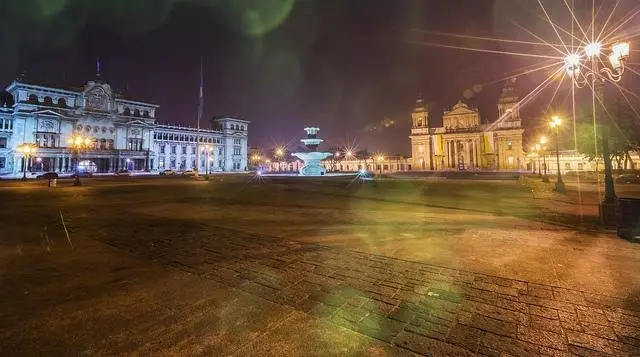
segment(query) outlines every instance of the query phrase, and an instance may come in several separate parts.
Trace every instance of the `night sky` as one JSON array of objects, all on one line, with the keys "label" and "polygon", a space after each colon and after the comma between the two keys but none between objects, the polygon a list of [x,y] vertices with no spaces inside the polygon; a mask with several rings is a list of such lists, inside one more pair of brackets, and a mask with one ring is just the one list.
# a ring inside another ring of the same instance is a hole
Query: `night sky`
[{"label": "night sky", "polygon": [[[4,10],[0,14],[3,56],[0,60],[0,81],[7,84],[23,72],[25,81],[67,88],[80,87],[95,76],[96,57],[101,59],[104,80],[128,99],[159,103],[158,121],[196,126],[200,57],[205,59],[205,119],[221,115],[236,116],[250,121],[250,145],[267,149],[283,143],[294,149],[305,125],[317,125],[328,145],[357,145],[359,149],[397,153],[409,153],[410,114],[418,92],[432,105],[437,126],[442,106],[450,107],[466,95],[467,103],[480,107],[484,120],[495,120],[495,104],[505,78],[520,68],[541,60],[420,45],[414,41],[505,50],[505,46],[492,42],[444,37],[415,30],[531,40],[535,39],[514,25],[514,21],[553,41],[532,1],[527,2],[475,0],[242,0],[5,0]],[[529,91],[541,78],[535,74],[519,79],[518,86]],[[513,46],[509,50],[530,51],[534,49]],[[538,52],[553,54],[547,47]]]}]

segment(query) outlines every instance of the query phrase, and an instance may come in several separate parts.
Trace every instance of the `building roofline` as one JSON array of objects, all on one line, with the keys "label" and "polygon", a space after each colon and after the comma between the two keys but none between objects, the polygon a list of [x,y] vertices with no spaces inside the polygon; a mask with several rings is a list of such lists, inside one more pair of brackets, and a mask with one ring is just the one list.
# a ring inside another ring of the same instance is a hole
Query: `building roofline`
[{"label": "building roofline", "polygon": [[222,131],[213,129],[199,129],[195,128],[176,125],[164,124],[156,124],[156,128],[163,129],[167,129],[184,130],[203,133],[222,133]]},{"label": "building roofline", "polygon": [[239,122],[248,124],[252,122],[246,120],[230,117],[222,117],[220,118],[215,118],[216,121],[229,120],[233,120]]},{"label": "building roofline", "polygon": [[43,90],[55,92],[63,94],[74,95],[76,96],[80,94],[80,92],[61,89],[45,86],[30,84],[21,82],[14,80],[7,88],[6,86],[6,91],[9,91],[17,87],[18,88],[23,87],[28,89]]},{"label": "building roofline", "polygon": [[116,98],[115,101],[117,103],[127,103],[132,104],[145,106],[152,107],[156,109],[160,107],[159,105],[137,101],[125,99],[120,99]]}]

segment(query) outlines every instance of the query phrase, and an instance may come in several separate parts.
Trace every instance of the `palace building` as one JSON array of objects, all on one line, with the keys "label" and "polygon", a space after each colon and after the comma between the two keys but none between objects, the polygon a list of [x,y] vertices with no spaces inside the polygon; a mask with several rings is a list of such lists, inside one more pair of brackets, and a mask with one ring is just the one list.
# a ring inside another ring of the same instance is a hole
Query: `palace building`
[{"label": "palace building", "polygon": [[[155,171],[167,169],[234,172],[247,170],[247,153],[248,121],[227,117],[216,119],[209,130],[159,124],[156,115],[158,105],[123,98],[106,83],[98,79],[89,82],[80,90],[67,90],[36,85],[15,81],[8,86],[0,102],[0,175],[16,174],[24,171],[33,172],[51,171],[63,173],[75,171],[76,160],[68,144],[68,139],[79,135],[91,141],[90,147],[80,153],[78,165],[85,170],[101,173],[116,172],[120,170],[143,171]],[[23,143],[35,146],[35,153],[28,155],[21,154],[18,149]],[[196,163],[197,151],[200,151],[200,163]]]},{"label": "palace building", "polygon": [[460,100],[451,110],[443,112],[443,127],[430,127],[428,110],[422,99],[418,99],[412,114],[412,127],[410,136],[412,153],[413,170],[430,171],[455,170],[493,170],[516,171],[522,169],[526,163],[523,147],[523,131],[518,105],[518,98],[514,92],[512,81],[504,87],[498,105],[499,118],[492,123],[486,124],[481,123],[479,109],[471,108]]}]

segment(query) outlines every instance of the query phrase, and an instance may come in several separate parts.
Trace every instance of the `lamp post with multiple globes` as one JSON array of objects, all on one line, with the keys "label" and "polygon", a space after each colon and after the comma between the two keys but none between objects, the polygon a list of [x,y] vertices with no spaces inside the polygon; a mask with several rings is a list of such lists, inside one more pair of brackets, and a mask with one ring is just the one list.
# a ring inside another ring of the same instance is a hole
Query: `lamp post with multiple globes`
[{"label": "lamp post with multiple globes", "polygon": [[26,173],[30,166],[30,162],[32,157],[35,153],[37,149],[36,145],[24,143],[26,144],[24,144],[19,145],[15,150],[23,154],[23,175],[22,180],[25,181],[27,180]]},{"label": "lamp post with multiple globes", "polygon": [[80,160],[80,154],[89,148],[92,142],[90,138],[79,135],[75,135],[67,140],[68,144],[71,149],[75,161],[74,172],[74,179],[73,186],[81,186],[82,184],[80,180],[79,166]]},{"label": "lamp post with multiple globes", "polygon": [[[589,84],[592,91],[592,102],[594,121],[601,118],[601,107],[604,103],[604,83],[607,79],[612,82],[619,82],[625,70],[625,61],[628,57],[630,52],[630,46],[628,42],[618,42],[611,45],[608,60],[610,68],[600,58],[604,44],[595,41],[586,45],[581,51],[565,56],[564,65],[568,75],[572,78],[574,84],[580,89]],[[609,226],[614,225],[616,221],[615,210],[616,197],[612,172],[612,165],[608,139],[608,125],[603,125],[602,140],[602,155],[604,164],[605,184],[605,191],[604,198],[599,207],[599,214],[602,223]],[[589,65],[582,65],[583,58],[585,58]],[[596,105],[597,98],[601,105]]]},{"label": "lamp post with multiple globes", "polygon": [[559,156],[559,137],[558,133],[562,120],[557,116],[553,116],[549,124],[552,129],[554,129],[554,134],[556,150],[557,177],[555,189],[556,192],[565,192],[566,190],[565,185],[562,179],[561,174]]}]

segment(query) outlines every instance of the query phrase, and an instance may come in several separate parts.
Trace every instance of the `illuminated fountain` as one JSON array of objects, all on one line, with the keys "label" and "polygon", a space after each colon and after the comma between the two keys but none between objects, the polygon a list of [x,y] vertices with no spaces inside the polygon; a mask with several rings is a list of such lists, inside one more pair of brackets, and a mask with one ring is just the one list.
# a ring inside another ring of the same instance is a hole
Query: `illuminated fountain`
[{"label": "illuminated fountain", "polygon": [[309,150],[309,152],[299,152],[291,154],[304,162],[304,166],[299,171],[301,176],[322,176],[326,174],[326,168],[321,165],[322,160],[332,155],[331,153],[325,152],[318,152],[317,149],[319,144],[323,142],[323,140],[316,137],[320,129],[315,127],[309,127],[304,129],[307,133],[307,138],[301,140]]}]

